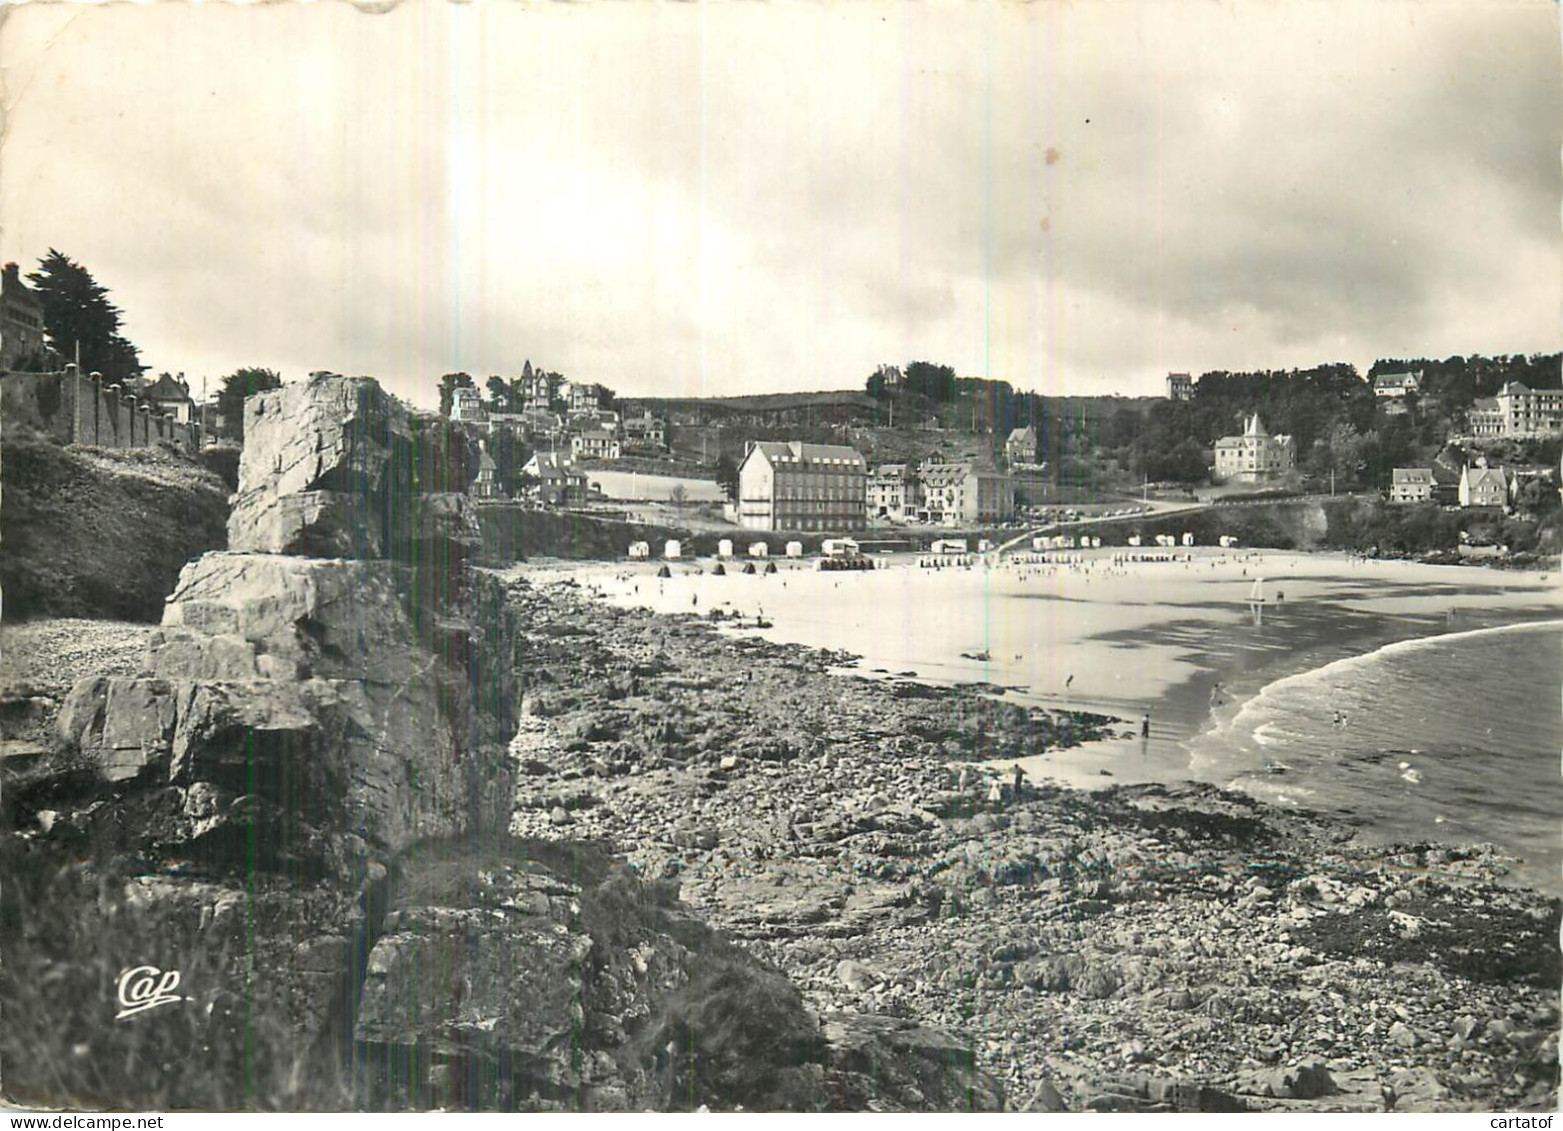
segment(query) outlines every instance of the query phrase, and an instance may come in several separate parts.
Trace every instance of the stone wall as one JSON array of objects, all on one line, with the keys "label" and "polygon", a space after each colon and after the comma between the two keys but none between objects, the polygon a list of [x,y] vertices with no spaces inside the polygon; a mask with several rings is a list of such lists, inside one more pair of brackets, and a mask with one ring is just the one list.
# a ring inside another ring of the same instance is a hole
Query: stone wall
[{"label": "stone wall", "polygon": [[58,442],[108,448],[140,448],[165,445],[193,457],[200,449],[203,431],[198,423],[181,423],[121,388],[95,375],[82,375],[69,365],[62,373],[7,373],[0,376],[0,413],[10,422],[24,425],[49,435]]}]

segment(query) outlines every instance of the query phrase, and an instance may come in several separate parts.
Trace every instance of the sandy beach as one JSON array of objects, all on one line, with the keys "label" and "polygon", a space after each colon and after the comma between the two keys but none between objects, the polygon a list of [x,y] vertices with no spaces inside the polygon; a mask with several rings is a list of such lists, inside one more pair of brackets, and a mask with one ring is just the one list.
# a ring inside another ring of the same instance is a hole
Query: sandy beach
[{"label": "sandy beach", "polygon": [[[1073,565],[1044,565],[1009,556],[999,568],[919,569],[916,556],[888,555],[873,572],[818,572],[813,562],[778,562],[779,573],[747,575],[729,561],[724,577],[712,574],[713,561],[672,564],[672,578],[656,578],[657,565],[522,568],[542,581],[573,575],[612,603],[666,614],[722,612],[771,622],[770,627],[734,629],[778,641],[846,651],[860,657],[858,673],[907,674],[938,684],[985,682],[1005,688],[1019,701],[1109,713],[1137,723],[1144,712],[1152,714],[1152,742],[1107,755],[1120,779],[1161,780],[1190,771],[1185,742],[1273,679],[1396,640],[1514,620],[1563,617],[1563,592],[1557,575],[1358,559],[1342,555],[1198,549],[1176,551],[1180,562],[1116,562],[1112,550],[1079,552]],[[1057,757],[1034,771],[1081,785],[1082,768]],[[1248,599],[1260,577],[1267,603],[1257,626]],[[1223,685],[1218,708],[1209,695],[1215,682]]]}]

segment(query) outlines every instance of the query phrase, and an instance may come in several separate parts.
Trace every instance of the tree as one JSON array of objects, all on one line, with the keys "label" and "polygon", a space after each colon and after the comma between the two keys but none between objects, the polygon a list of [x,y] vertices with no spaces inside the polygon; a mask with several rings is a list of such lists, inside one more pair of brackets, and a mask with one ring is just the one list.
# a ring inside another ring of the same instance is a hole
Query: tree
[{"label": "tree", "polygon": [[122,383],[140,375],[143,369],[135,347],[119,334],[121,311],[108,300],[108,291],[83,267],[52,247],[40,262],[39,269],[28,275],[43,309],[44,327],[50,347],[64,358],[75,359],[78,349],[84,372],[101,372],[108,381]]},{"label": "tree", "polygon": [[274,370],[258,367],[246,367],[222,379],[217,398],[218,413],[222,418],[222,434],[242,441],[244,434],[244,403],[247,398],[259,392],[280,388],[282,383],[280,377]]},{"label": "tree", "polygon": [[493,375],[488,378],[486,384],[490,400],[489,411],[501,413],[513,411],[510,407],[507,386],[505,381],[501,376]]},{"label": "tree", "polygon": [[729,502],[736,502],[738,497],[740,480],[738,467],[732,457],[723,452],[715,463],[715,478]]},{"label": "tree", "polygon": [[475,388],[472,376],[464,372],[446,373],[441,376],[439,386],[439,410],[441,416],[448,418],[452,410],[454,398],[454,390],[459,387],[470,388]]},{"label": "tree", "polygon": [[675,507],[682,510],[687,502],[688,492],[682,483],[676,483],[671,490],[669,496],[670,500]]}]

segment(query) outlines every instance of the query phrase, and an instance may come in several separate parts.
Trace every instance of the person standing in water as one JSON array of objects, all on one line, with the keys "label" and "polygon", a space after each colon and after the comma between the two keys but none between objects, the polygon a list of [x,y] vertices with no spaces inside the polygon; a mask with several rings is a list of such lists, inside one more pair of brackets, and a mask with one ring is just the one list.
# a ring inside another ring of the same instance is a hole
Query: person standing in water
[{"label": "person standing in water", "polygon": [[1150,737],[1151,729],[1151,717],[1148,711],[1142,715],[1141,726],[1141,737],[1146,738]]}]

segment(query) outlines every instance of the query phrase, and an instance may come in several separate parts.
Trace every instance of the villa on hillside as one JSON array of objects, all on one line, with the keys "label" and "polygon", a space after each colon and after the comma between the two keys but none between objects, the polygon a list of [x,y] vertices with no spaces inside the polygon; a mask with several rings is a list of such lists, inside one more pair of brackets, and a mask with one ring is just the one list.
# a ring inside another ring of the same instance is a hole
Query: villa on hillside
[{"label": "villa on hillside", "polygon": [[666,448],[666,423],[647,410],[638,416],[626,416],[622,423],[625,445],[661,450]]},{"label": "villa on hillside", "polygon": [[1256,412],[1246,422],[1242,435],[1222,437],[1215,445],[1215,478],[1222,482],[1261,483],[1280,478],[1295,469],[1295,449],[1292,438],[1286,435],[1271,436],[1265,430]]},{"label": "villa on hillside", "polygon": [[1389,501],[1395,503],[1416,503],[1432,501],[1436,485],[1433,469],[1429,467],[1403,468],[1393,468]]},{"label": "villa on hillside", "polygon": [[569,413],[585,413],[596,412],[600,407],[602,389],[600,385],[593,383],[580,382],[570,384],[564,395]]},{"label": "villa on hillside", "polygon": [[519,380],[519,391],[524,411],[550,411],[552,407],[552,391],[549,377],[539,370],[524,374]]},{"label": "villa on hillside", "polygon": [[1168,400],[1175,401],[1191,401],[1193,394],[1193,381],[1191,375],[1187,373],[1170,373],[1166,379],[1166,395]]},{"label": "villa on hillside", "polygon": [[1480,465],[1466,466],[1462,471],[1458,489],[1459,504],[1462,508],[1477,507],[1503,507],[1507,505],[1509,497],[1508,481],[1502,469]]},{"label": "villa on hillside", "polygon": [[1408,394],[1419,392],[1423,375],[1422,371],[1396,373],[1382,373],[1375,376],[1372,382],[1373,391],[1379,409],[1387,415],[1400,415],[1408,411],[1405,401]]},{"label": "villa on hillside", "polygon": [[536,481],[533,493],[535,498],[546,505],[563,507],[584,505],[590,496],[587,477],[574,466],[565,454],[554,452],[538,452],[523,466],[523,474]]},{"label": "villa on hillside", "polygon": [[605,429],[587,429],[573,434],[571,440],[572,455],[578,459],[619,459],[621,452],[620,441],[613,433]]},{"label": "villa on hillside", "polygon": [[1005,457],[1011,466],[1030,465],[1036,463],[1037,443],[1037,435],[1035,429],[1028,425],[1011,431],[1005,443]]},{"label": "villa on hillside", "polygon": [[487,413],[483,406],[481,393],[475,388],[462,386],[454,389],[452,399],[449,419],[455,422],[476,423],[484,423],[487,419]]},{"label": "villa on hillside", "polygon": [[842,445],[763,441],[750,443],[739,469],[738,522],[743,528],[782,531],[860,531],[866,527],[867,463],[855,449]]},{"label": "villa on hillside", "polygon": [[1508,382],[1494,397],[1476,399],[1468,413],[1469,430],[1472,436],[1480,438],[1497,437],[1511,438],[1553,435],[1563,431],[1563,388],[1533,390],[1519,382]]}]

